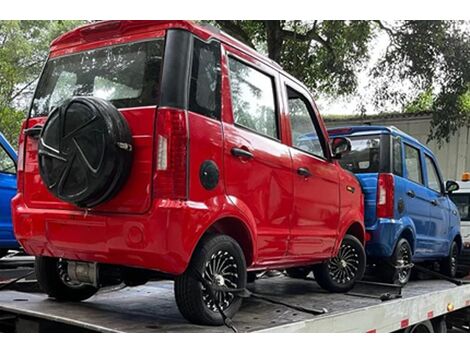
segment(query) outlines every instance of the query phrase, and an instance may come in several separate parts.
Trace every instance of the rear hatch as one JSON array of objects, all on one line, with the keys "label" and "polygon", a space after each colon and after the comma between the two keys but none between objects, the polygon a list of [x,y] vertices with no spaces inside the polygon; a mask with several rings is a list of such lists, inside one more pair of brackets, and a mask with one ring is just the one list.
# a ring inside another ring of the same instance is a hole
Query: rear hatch
[{"label": "rear hatch", "polygon": [[[43,125],[51,109],[74,96],[94,96],[106,99],[119,109],[129,125],[132,134],[134,151],[132,168],[127,182],[115,197],[93,210],[110,213],[143,213],[149,209],[152,201],[152,186],[154,135],[158,94],[164,47],[164,39],[165,31],[155,31],[144,36],[141,32],[138,36],[121,35],[119,26],[109,27],[79,33],[79,44],[52,53],[41,76],[33,101],[30,116],[26,123],[26,128]],[[39,173],[38,160],[38,140],[31,137],[25,137],[23,188],[24,198],[28,207],[50,209],[78,209],[54,197],[46,188]]]}]

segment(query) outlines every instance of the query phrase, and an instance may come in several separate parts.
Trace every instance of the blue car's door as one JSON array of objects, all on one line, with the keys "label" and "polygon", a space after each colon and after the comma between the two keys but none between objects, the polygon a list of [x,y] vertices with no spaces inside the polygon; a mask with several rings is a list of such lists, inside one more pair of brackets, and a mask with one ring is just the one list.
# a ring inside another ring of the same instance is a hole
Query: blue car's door
[{"label": "blue car's door", "polygon": [[403,154],[405,162],[403,183],[400,188],[405,193],[401,195],[404,202],[406,214],[411,218],[415,226],[417,243],[415,250],[415,258],[424,257],[433,249],[434,241],[428,237],[428,230],[430,218],[430,205],[428,191],[424,181],[421,153],[420,149],[416,146],[404,142]]},{"label": "blue car's door", "polygon": [[16,155],[9,145],[8,146],[3,136],[0,135],[0,248],[13,248],[17,247],[17,243],[13,234],[11,215],[11,207],[10,205],[12,197],[16,194]]},{"label": "blue car's door", "polygon": [[449,231],[450,209],[448,199],[444,192],[444,186],[434,158],[430,154],[424,153],[425,164],[426,182],[428,190],[428,199],[431,205],[430,210],[430,221],[428,229],[428,238],[433,241],[432,253],[431,251],[428,256],[447,256],[449,249]]}]

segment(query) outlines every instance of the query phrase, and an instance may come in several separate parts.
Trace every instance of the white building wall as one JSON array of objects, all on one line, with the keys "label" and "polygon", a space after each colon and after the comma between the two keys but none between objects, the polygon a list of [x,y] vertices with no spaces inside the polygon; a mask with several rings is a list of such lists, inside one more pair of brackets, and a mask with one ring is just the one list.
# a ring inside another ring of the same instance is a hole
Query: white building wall
[{"label": "white building wall", "polygon": [[433,141],[426,143],[430,129],[430,117],[391,117],[384,119],[338,120],[326,120],[327,127],[332,127],[354,125],[361,125],[365,123],[369,123],[373,125],[393,126],[411,135],[429,147],[434,152],[437,157],[443,174],[446,179],[460,180],[461,176],[464,171],[470,171],[470,159],[469,144],[470,132],[468,127],[463,127],[454,135],[450,139],[449,143],[445,143],[439,148],[437,142]]}]

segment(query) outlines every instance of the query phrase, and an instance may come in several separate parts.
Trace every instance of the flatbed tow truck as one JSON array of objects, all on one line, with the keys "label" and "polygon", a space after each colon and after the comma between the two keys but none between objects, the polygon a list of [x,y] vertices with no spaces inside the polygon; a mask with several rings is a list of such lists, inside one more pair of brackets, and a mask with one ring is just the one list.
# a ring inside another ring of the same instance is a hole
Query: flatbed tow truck
[{"label": "flatbed tow truck", "polygon": [[[350,294],[331,294],[321,290],[313,279],[294,279],[281,275],[273,278],[265,275],[247,286],[252,297],[245,299],[242,308],[233,320],[233,329],[239,332],[371,332],[445,332],[448,325],[454,330],[470,332],[470,285],[464,281],[451,282],[441,279],[412,281],[402,289],[394,285],[360,282]],[[0,260],[0,331],[9,332],[190,332],[220,333],[233,332],[226,326],[215,327],[190,325],[179,313],[173,295],[173,281],[160,281],[137,287],[115,287],[102,289],[97,295],[82,303],[68,303],[56,302],[34,288],[34,279],[26,276],[34,274],[26,259],[19,259],[17,268],[12,269],[12,259]],[[15,270],[20,280],[13,280]]]}]

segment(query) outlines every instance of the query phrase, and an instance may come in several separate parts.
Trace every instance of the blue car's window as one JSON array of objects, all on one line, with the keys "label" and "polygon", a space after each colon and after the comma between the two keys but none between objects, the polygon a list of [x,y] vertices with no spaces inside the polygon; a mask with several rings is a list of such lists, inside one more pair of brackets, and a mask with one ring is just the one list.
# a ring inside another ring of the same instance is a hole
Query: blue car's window
[{"label": "blue car's window", "polygon": [[0,173],[15,174],[16,170],[16,166],[13,160],[1,146],[0,147]]},{"label": "blue car's window", "polygon": [[470,221],[470,194],[466,193],[452,193],[450,196],[451,200],[455,203],[459,211],[460,215],[462,221]]},{"label": "blue car's window", "polygon": [[412,181],[416,183],[423,184],[423,180],[421,164],[419,153],[419,150],[409,145],[405,144],[405,165],[407,172],[407,178]]},{"label": "blue car's window", "polygon": [[430,157],[426,155],[425,158],[428,182],[428,187],[440,193],[442,191],[441,187],[441,183],[435,166],[434,163]]},{"label": "blue car's window", "polygon": [[378,173],[380,168],[380,136],[362,136],[360,137],[349,137],[351,141],[351,152],[343,156],[339,161],[343,168],[354,173]]}]

